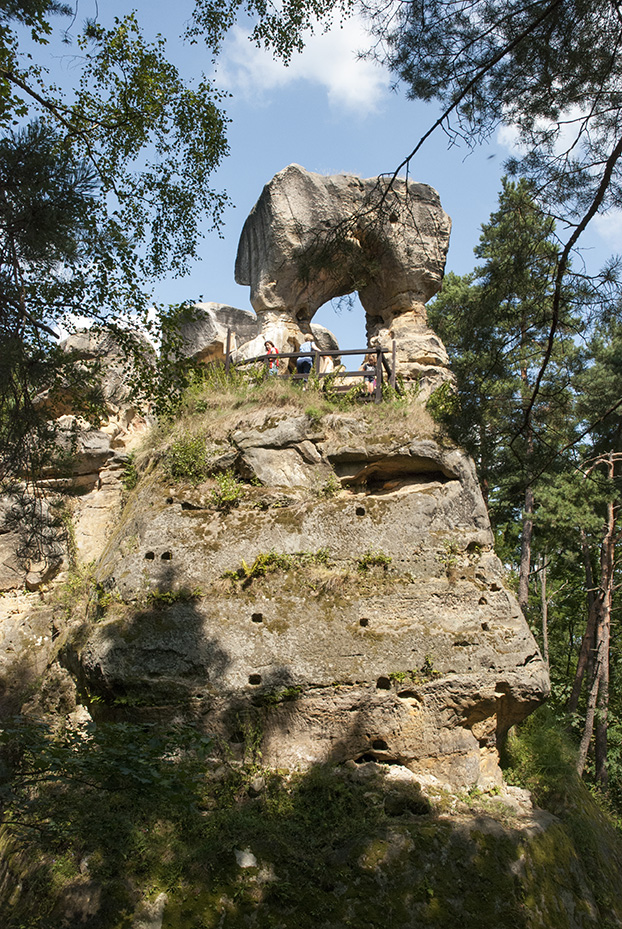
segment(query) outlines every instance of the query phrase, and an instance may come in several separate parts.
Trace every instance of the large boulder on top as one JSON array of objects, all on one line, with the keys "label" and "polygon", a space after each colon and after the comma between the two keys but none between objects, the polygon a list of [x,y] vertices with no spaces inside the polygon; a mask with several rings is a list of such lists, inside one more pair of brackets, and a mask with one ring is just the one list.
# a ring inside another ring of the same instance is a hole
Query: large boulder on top
[{"label": "large boulder on top", "polygon": [[[380,177],[365,179],[345,174],[325,177],[293,164],[281,171],[267,184],[243,227],[236,262],[236,282],[251,286],[251,301],[264,333],[277,326],[286,331],[289,351],[297,349],[317,309],[329,300],[357,290],[366,313],[369,344],[387,347],[392,339],[399,336],[399,372],[414,378],[435,373],[439,382],[449,379],[446,355],[438,337],[427,327],[425,304],[440,288],[449,241],[451,221],[442,209],[437,191],[427,185],[396,178],[390,186]],[[407,323],[408,340],[401,325],[397,334],[394,330],[402,319]],[[407,348],[413,337],[416,344],[412,352]]]}]

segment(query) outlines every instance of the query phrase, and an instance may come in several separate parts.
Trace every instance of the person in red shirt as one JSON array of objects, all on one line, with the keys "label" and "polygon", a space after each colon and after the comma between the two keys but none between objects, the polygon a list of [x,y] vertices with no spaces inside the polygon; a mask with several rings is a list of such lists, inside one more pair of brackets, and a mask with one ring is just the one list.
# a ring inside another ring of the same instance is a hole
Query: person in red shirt
[{"label": "person in red shirt", "polygon": [[[270,355],[278,356],[278,350],[272,341],[266,339],[265,346],[266,354]],[[269,358],[269,374],[274,375],[278,375],[278,358],[273,358],[275,359]]]}]

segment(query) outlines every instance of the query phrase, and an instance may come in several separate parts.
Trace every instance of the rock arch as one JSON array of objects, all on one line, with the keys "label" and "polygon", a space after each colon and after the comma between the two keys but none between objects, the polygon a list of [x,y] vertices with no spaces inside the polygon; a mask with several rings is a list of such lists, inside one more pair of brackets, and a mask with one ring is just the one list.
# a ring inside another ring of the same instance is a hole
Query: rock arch
[{"label": "rock arch", "polygon": [[318,308],[333,298],[357,291],[365,311],[369,345],[387,345],[393,337],[398,343],[398,369],[404,376],[434,383],[449,379],[447,354],[440,338],[428,327],[425,303],[440,289],[449,242],[451,221],[442,209],[437,191],[427,185],[399,179],[389,188],[382,178],[363,179],[345,174],[324,177],[293,164],[282,170],[267,184],[243,226],[235,266],[235,282],[251,287],[251,303],[258,316],[261,332],[284,349],[296,351]]}]

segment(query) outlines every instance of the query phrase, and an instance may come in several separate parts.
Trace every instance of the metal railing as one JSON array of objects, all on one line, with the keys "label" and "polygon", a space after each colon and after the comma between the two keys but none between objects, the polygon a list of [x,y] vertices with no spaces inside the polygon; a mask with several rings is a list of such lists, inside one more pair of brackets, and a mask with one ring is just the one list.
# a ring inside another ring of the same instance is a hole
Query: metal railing
[{"label": "metal railing", "polygon": [[[340,350],[319,350],[262,354],[236,363],[232,362],[230,348],[230,332],[228,330],[225,359],[225,370],[228,372],[232,363],[236,367],[262,362],[268,370],[287,358],[287,371],[279,370],[275,377],[306,381],[311,372],[303,373],[289,371],[289,361],[301,358],[313,358],[312,369],[316,378],[335,377],[341,380],[355,377],[363,379],[373,377],[375,381],[373,393],[376,404],[381,402],[384,377],[386,372],[387,381],[393,389],[400,390],[396,380],[396,343],[394,339],[390,349],[379,347],[367,347],[363,349]],[[368,356],[375,356],[376,362],[374,371],[356,370],[341,370],[337,367],[331,371],[321,371],[322,358],[328,357],[339,358],[346,356]]]}]

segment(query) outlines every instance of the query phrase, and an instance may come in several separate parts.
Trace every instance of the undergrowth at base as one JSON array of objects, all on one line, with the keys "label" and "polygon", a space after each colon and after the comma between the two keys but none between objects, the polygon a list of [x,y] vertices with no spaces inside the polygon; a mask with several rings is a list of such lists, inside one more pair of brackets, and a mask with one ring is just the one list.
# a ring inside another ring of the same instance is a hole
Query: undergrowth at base
[{"label": "undergrowth at base", "polygon": [[[583,914],[584,929],[615,927],[620,908],[614,877],[622,852],[614,831],[578,781],[563,785],[567,800],[557,811],[561,819],[541,833],[532,829],[523,834],[493,791],[484,808],[481,790],[466,792],[460,801],[482,814],[471,830],[455,827],[445,812],[439,817],[415,782],[389,779],[390,766],[320,765],[300,774],[261,767],[262,722],[276,705],[299,697],[292,689],[279,692],[266,705],[238,716],[238,746],[186,727],[160,728],[116,722],[56,733],[39,724],[16,721],[5,729],[1,738],[5,766],[2,831],[3,877],[0,895],[4,929],[59,929],[84,887],[98,904],[80,923],[91,929],[130,929],[138,900],[154,901],[162,891],[168,896],[161,929],[274,929],[316,929],[337,925],[384,929],[453,929],[458,924],[465,929],[533,929],[529,914],[537,911],[543,929],[560,929],[560,892]],[[540,722],[513,738],[514,775],[554,796],[555,783],[569,762],[557,738],[545,745]],[[586,894],[599,911],[586,908]]]}]

